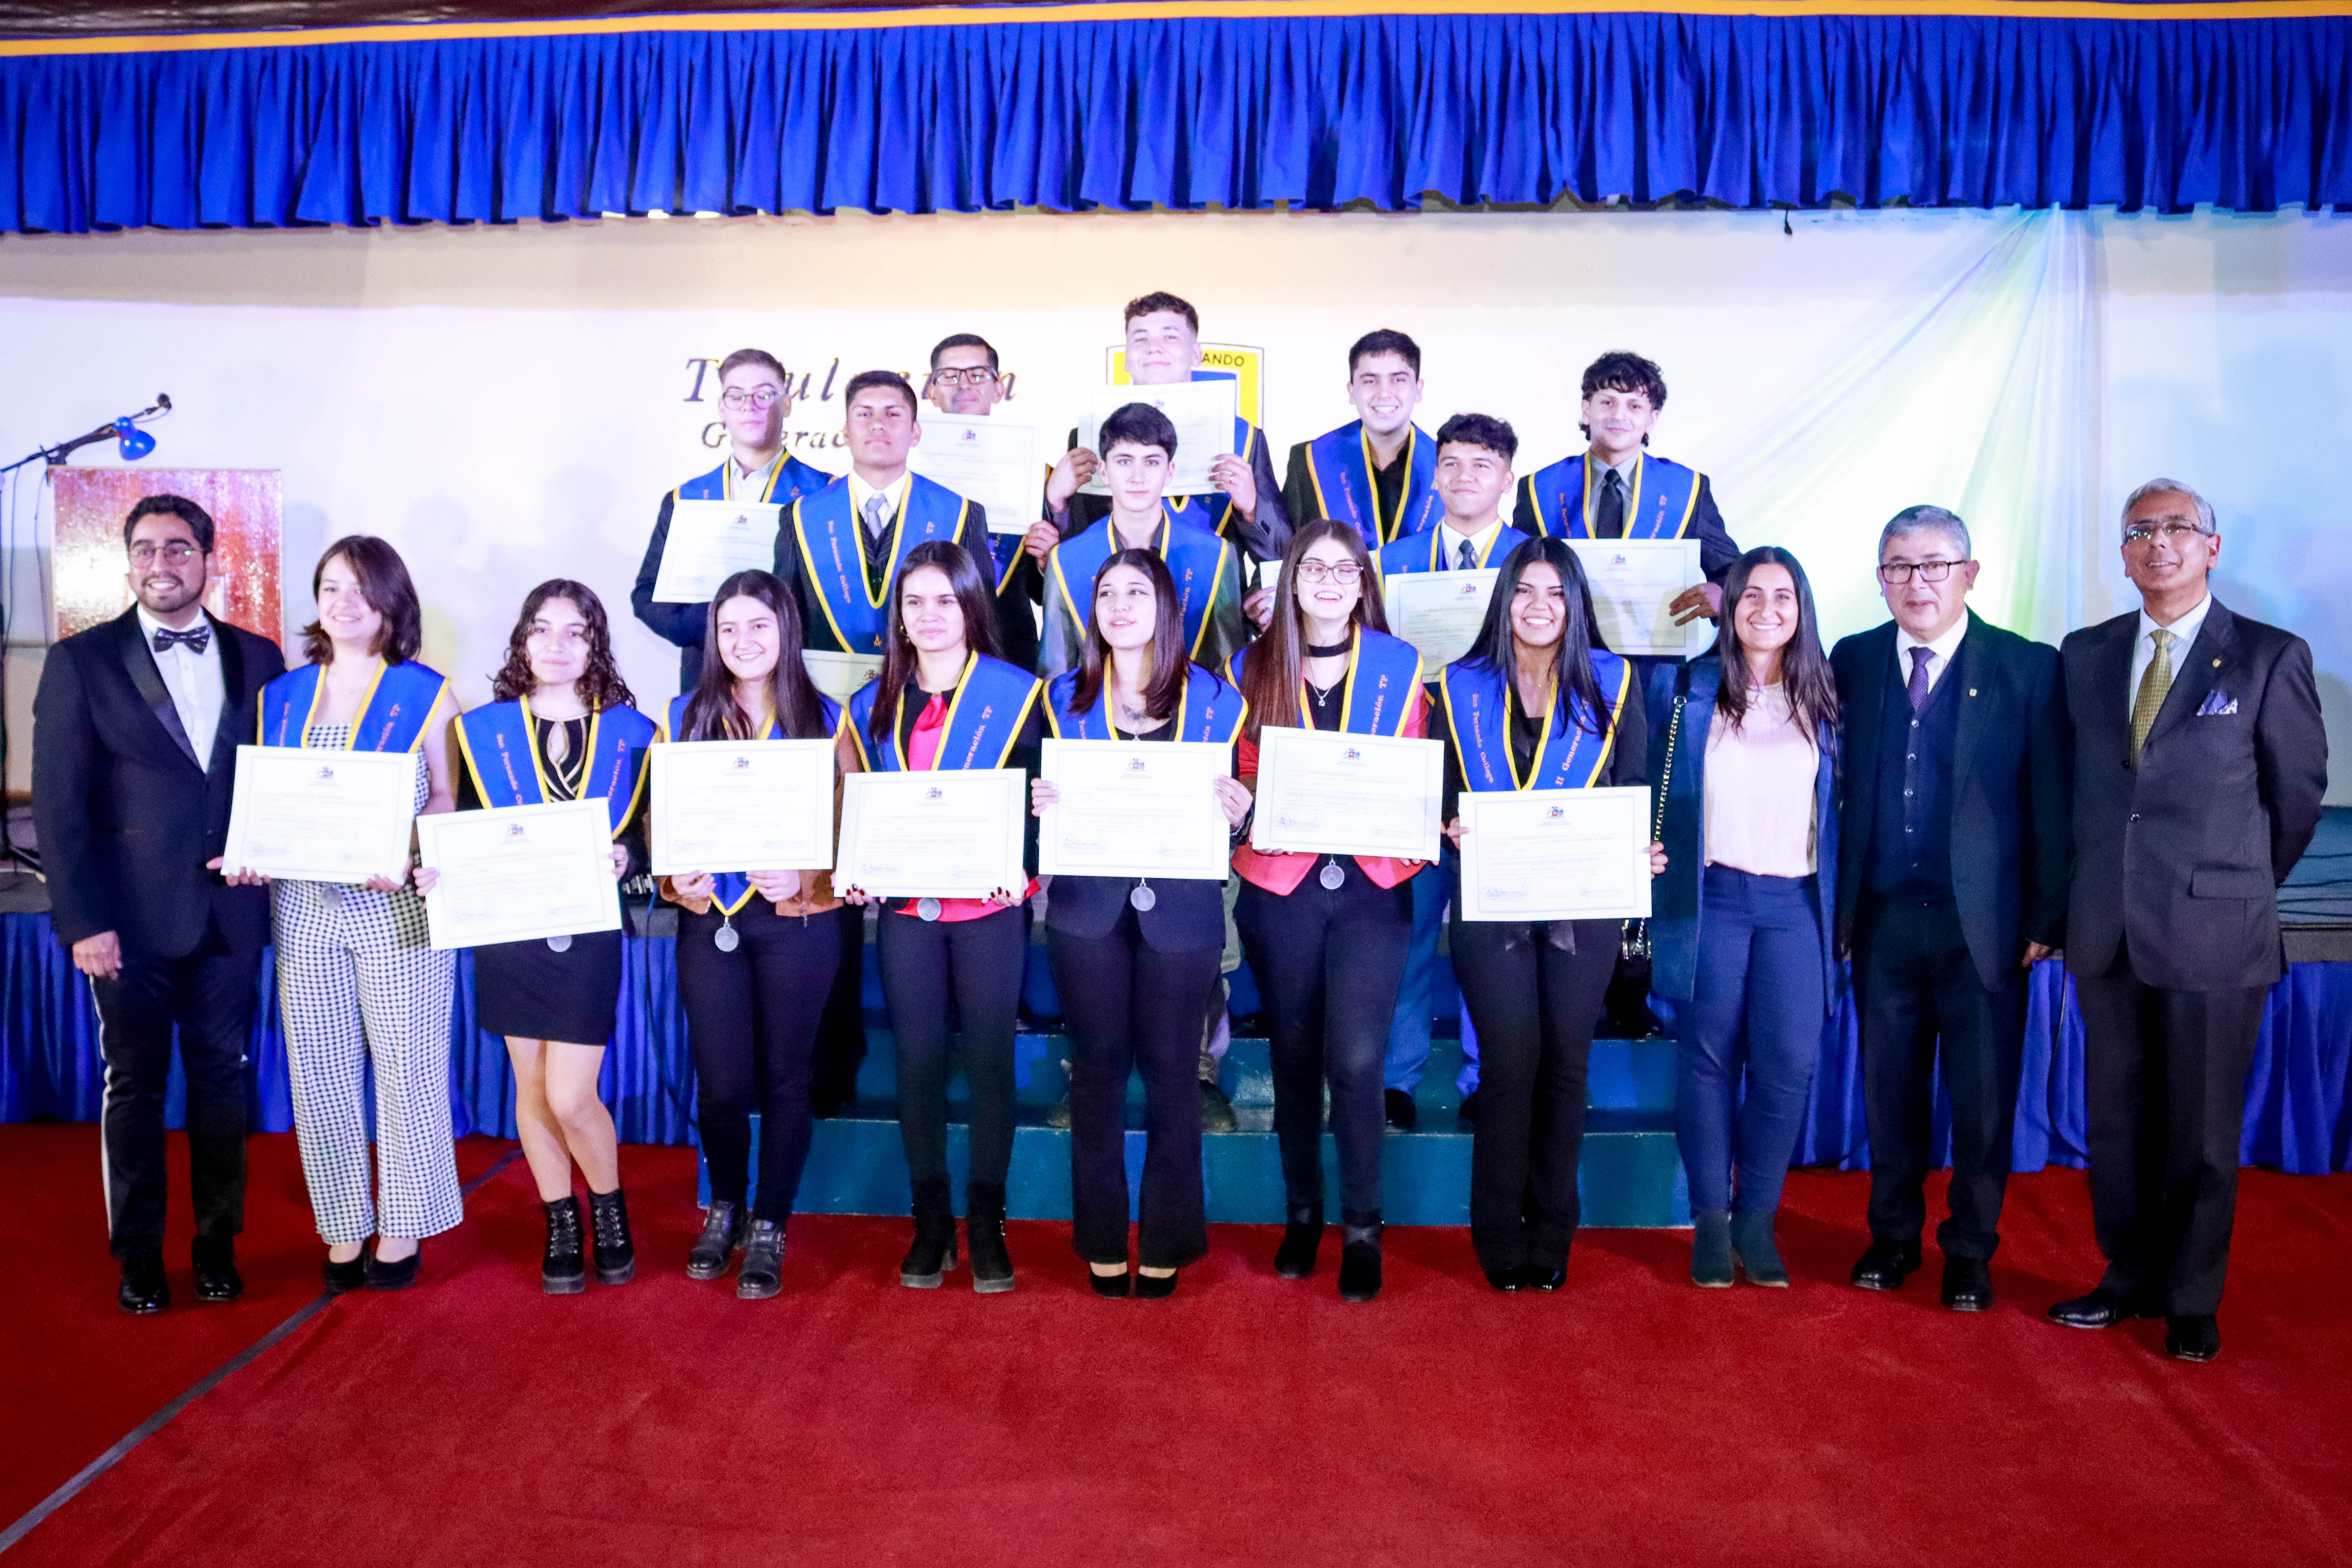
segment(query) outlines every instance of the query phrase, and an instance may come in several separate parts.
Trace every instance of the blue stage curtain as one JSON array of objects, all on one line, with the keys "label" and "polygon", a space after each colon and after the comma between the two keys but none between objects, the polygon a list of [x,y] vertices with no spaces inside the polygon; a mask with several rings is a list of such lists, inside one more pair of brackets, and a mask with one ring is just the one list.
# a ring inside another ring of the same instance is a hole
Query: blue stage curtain
[{"label": "blue stage curtain", "polygon": [[22,231],[561,219],[608,213],[1056,210],[1419,205],[1426,193],[1460,204],[1699,197],[1739,206],[1822,204],[1839,193],[1870,205],[2223,207],[2242,211],[2352,205],[2352,18],[2175,20],[1942,16],[1722,16],[1649,13],[1146,19],[523,36],[303,44],[297,34],[243,48],[0,57],[0,226]]}]

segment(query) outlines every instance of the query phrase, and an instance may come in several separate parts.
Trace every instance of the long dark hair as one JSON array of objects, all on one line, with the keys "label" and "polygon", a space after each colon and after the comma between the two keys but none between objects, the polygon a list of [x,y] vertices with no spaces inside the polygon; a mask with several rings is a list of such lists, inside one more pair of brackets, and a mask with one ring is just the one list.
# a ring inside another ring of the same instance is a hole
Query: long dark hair
[{"label": "long dark hair", "polygon": [[[324,550],[312,574],[314,602],[326,564],[341,556],[355,578],[362,598],[383,617],[371,651],[393,665],[414,659],[422,645],[421,604],[404,561],[393,545],[379,537],[353,533],[335,541]],[[332,641],[316,619],[301,631],[305,656],[311,664],[324,665],[332,658]]]},{"label": "long dark hair", "polygon": [[950,541],[928,541],[908,551],[892,582],[880,685],[868,725],[869,736],[877,742],[890,736],[898,725],[901,694],[917,671],[917,652],[904,630],[900,596],[903,583],[916,571],[929,566],[946,575],[961,612],[966,650],[993,658],[1001,657],[992,597],[971,556],[961,546]]},{"label": "long dark hair", "polygon": [[782,735],[793,739],[829,739],[831,731],[824,721],[823,703],[801,658],[802,623],[794,595],[776,576],[757,569],[740,572],[725,579],[712,597],[707,614],[701,670],[675,741],[750,740],[749,722],[734,697],[735,678],[726,666],[719,647],[717,626],[720,607],[737,597],[751,598],[771,609],[777,621],[778,658],[770,678],[769,699]]},{"label": "long dark hair", "polygon": [[566,600],[578,609],[586,626],[589,651],[586,666],[575,687],[583,703],[592,713],[618,706],[635,707],[635,698],[619,671],[612,651],[608,618],[598,596],[583,583],[560,577],[541,584],[527,595],[510,637],[506,661],[491,683],[494,701],[513,701],[529,695],[538,684],[530,666],[527,645],[534,619],[550,600]]},{"label": "long dark hair", "polygon": [[1241,689],[1249,707],[1249,733],[1254,739],[1264,726],[1294,727],[1298,724],[1304,616],[1297,605],[1294,584],[1296,567],[1308,547],[1327,540],[1340,542],[1359,568],[1360,595],[1349,616],[1352,636],[1362,626],[1383,632],[1388,629],[1378,580],[1360,531],[1352,524],[1318,518],[1298,526],[1283,555],[1274,594],[1274,612],[1267,631],[1252,645],[1244,664]]},{"label": "long dark hair", "polygon": [[1742,723],[1748,709],[1748,670],[1737,629],[1737,609],[1756,567],[1770,564],[1784,567],[1792,577],[1799,608],[1798,626],[1780,655],[1781,685],[1796,720],[1819,744],[1825,732],[1833,743],[1841,710],[1832,669],[1822,646],[1814,601],[1805,572],[1794,555],[1778,546],[1759,546],[1742,554],[1730,567],[1724,583],[1723,610],[1715,648],[1723,667],[1716,707],[1737,728]]},{"label": "long dark hair", "polygon": [[[1180,709],[1189,671],[1182,612],[1170,572],[1156,550],[1129,548],[1115,552],[1096,572],[1090,593],[1098,596],[1103,581],[1113,567],[1127,566],[1140,572],[1150,581],[1155,598],[1155,625],[1150,650],[1150,679],[1144,697],[1148,717],[1158,719],[1172,718]],[[1074,714],[1090,711],[1102,698],[1110,656],[1097,608],[1091,611],[1077,679],[1070,706]]]},{"label": "long dark hair", "polygon": [[1563,539],[1540,535],[1523,542],[1505,560],[1477,637],[1463,662],[1480,664],[1498,674],[1507,686],[1516,680],[1517,660],[1509,611],[1517,590],[1528,566],[1539,563],[1552,566],[1561,584],[1564,620],[1561,637],[1555,646],[1550,680],[1570,700],[1554,704],[1560,733],[1564,732],[1572,712],[1579,726],[1597,737],[1607,734],[1611,707],[1601,689],[1589,655],[1598,642],[1592,618],[1589,587],[1576,551]]}]

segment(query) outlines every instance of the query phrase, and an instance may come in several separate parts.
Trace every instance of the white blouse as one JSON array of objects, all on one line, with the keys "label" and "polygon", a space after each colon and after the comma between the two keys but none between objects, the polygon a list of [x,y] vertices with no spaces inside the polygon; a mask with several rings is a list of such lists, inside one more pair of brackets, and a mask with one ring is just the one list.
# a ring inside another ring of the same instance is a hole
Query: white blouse
[{"label": "white blouse", "polygon": [[1815,737],[1796,721],[1783,686],[1750,687],[1745,722],[1736,727],[1719,711],[1711,716],[1704,778],[1705,862],[1762,876],[1794,879],[1813,875],[1817,868],[1816,784],[1819,759]]}]

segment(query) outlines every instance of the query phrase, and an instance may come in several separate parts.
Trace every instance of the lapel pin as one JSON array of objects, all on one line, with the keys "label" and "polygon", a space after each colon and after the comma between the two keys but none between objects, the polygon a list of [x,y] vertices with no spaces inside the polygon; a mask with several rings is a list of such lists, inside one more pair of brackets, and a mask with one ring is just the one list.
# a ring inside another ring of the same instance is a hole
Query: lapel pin
[{"label": "lapel pin", "polygon": [[2216,668],[2221,668],[2222,660],[2217,658],[2212,660],[2212,667]]},{"label": "lapel pin", "polygon": [[1977,689],[1972,688],[1968,689],[1968,695],[1972,698],[1978,695]]}]

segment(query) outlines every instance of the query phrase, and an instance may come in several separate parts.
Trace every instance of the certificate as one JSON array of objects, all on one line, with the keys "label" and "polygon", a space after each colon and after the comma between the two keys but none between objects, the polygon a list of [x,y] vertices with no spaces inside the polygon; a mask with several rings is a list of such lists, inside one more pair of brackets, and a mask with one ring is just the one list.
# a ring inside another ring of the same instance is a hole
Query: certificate
[{"label": "certificate", "polygon": [[882,657],[808,649],[801,653],[804,667],[816,689],[844,705],[861,686],[879,673],[883,661]]},{"label": "certificate", "polygon": [[658,877],[705,872],[829,868],[833,864],[834,743],[827,739],[660,742],[649,747],[652,872]]},{"label": "certificate", "polygon": [[983,507],[991,533],[1022,534],[1044,515],[1034,427],[987,416],[929,413],[922,418],[923,440],[911,450],[909,465],[913,471]]},{"label": "certificate", "polygon": [[1666,608],[1681,593],[1706,581],[1700,563],[1700,543],[1695,540],[1574,540],[1568,541],[1577,552],[1591,592],[1601,640],[1614,653],[1684,657],[1704,651],[1717,637],[1716,625],[1703,617],[1679,627]]},{"label": "certificate", "polygon": [[[1160,385],[1108,386],[1095,393],[1077,425],[1077,446],[1100,453],[1097,442],[1100,424],[1118,408],[1136,402],[1160,409],[1175,426],[1178,442],[1171,475],[1163,493],[1171,496],[1216,493],[1217,487],[1209,478],[1210,464],[1218,456],[1234,454],[1238,383],[1228,378]],[[1108,495],[1108,487],[1100,476],[1081,488],[1081,494]]]},{"label": "certificate", "polygon": [[405,875],[415,808],[417,760],[414,753],[239,745],[224,867],[288,879],[361,885],[374,874],[397,879]]},{"label": "certificate", "polygon": [[697,604],[709,602],[727,577],[744,570],[772,571],[782,509],[780,504],[705,500],[677,500],[672,502],[670,521],[653,595],[656,603]]},{"label": "certificate", "polygon": [[431,947],[446,950],[621,929],[621,909],[611,862],[612,833],[609,808],[601,798],[425,816],[416,821],[421,863],[440,874],[425,904]]},{"label": "certificate", "polygon": [[1438,856],[1444,747],[1437,740],[1375,736],[1270,726],[1262,731],[1252,843],[1259,850],[1397,858],[1433,861]]},{"label": "certificate", "polygon": [[845,776],[840,849],[833,885],[883,897],[984,898],[1000,889],[1017,892],[1027,884],[1024,862],[1024,817],[1028,806],[1025,773],[1021,769],[856,773]]},{"label": "certificate", "polygon": [[1481,628],[1500,573],[1496,567],[1477,570],[1389,574],[1382,579],[1381,595],[1391,634],[1412,645],[1423,655],[1423,668],[1432,677],[1469,652]]},{"label": "certificate", "polygon": [[1458,797],[1464,828],[1460,890],[1462,919],[1476,921],[1643,918],[1651,913],[1650,830],[1651,792],[1644,786],[1465,793]]},{"label": "certificate", "polygon": [[1206,742],[1048,740],[1044,741],[1041,776],[1059,788],[1061,799],[1042,815],[1040,832],[1040,870],[1045,874],[1223,880],[1230,868],[1230,828],[1211,780],[1231,774],[1232,748]]}]

